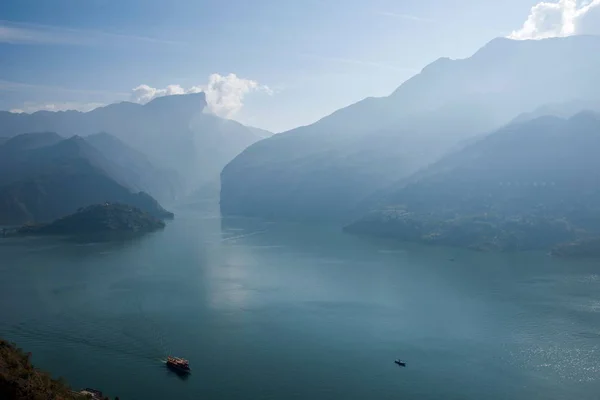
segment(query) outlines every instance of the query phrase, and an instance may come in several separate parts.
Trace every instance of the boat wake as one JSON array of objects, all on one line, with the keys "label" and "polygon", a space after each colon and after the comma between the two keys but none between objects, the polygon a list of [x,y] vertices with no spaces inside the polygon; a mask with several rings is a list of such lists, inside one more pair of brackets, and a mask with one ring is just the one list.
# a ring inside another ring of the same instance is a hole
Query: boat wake
[{"label": "boat wake", "polygon": [[[46,325],[39,325],[33,321],[21,323],[6,329],[6,336],[23,347],[29,347],[33,345],[54,346],[82,346],[111,353],[113,358],[128,359],[135,358],[158,362],[164,357],[165,352],[160,349],[151,338],[144,337],[141,333],[136,333],[95,323],[91,324],[61,325],[50,324]],[[65,326],[75,326],[76,329],[69,329]]]}]

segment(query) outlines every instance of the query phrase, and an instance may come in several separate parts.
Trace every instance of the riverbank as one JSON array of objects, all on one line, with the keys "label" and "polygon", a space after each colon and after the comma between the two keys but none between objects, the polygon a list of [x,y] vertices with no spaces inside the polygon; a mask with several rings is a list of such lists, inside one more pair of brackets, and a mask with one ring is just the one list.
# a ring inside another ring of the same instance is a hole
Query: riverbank
[{"label": "riverbank", "polygon": [[4,340],[0,339],[0,398],[4,400],[43,400],[47,399],[66,400],[101,399],[108,400],[108,397],[101,397],[102,393],[88,389],[79,391],[72,390],[62,378],[54,379],[47,373],[36,368],[31,362],[31,353],[26,353],[15,345]]}]

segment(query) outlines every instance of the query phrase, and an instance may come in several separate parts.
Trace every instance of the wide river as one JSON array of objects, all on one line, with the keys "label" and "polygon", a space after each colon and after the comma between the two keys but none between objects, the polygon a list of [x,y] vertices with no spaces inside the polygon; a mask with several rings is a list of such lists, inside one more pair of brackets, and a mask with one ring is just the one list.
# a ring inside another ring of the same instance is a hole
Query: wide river
[{"label": "wide river", "polygon": [[[32,353],[35,364],[57,376],[64,376],[73,387],[92,387],[123,399],[445,399],[570,399],[600,399],[600,262],[555,260],[543,254],[486,254],[464,250],[395,243],[346,235],[337,228],[296,224],[277,224],[241,219],[221,219],[217,212],[182,211],[163,231],[135,240],[87,244],[55,239],[5,239],[0,241],[0,335]],[[162,362],[168,353],[190,359],[192,374],[185,380],[165,368]],[[397,357],[407,361],[406,369],[392,363]]]}]

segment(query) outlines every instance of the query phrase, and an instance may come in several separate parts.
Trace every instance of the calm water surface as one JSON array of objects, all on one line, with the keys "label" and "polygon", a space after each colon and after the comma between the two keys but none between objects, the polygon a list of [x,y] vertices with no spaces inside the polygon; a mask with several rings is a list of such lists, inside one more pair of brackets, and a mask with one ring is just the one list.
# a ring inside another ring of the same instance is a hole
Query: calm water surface
[{"label": "calm water surface", "polygon": [[[87,244],[51,239],[0,240],[0,335],[34,353],[34,362],[77,387],[93,387],[124,399],[542,399],[600,399],[600,264],[593,262],[558,261],[541,254],[500,255],[386,242],[347,235],[334,228],[233,219],[221,220],[216,212],[184,212],[163,231],[137,240]],[[194,373],[185,380],[168,371],[161,362],[168,353],[189,358]],[[394,366],[394,358],[406,359],[408,368]]]}]

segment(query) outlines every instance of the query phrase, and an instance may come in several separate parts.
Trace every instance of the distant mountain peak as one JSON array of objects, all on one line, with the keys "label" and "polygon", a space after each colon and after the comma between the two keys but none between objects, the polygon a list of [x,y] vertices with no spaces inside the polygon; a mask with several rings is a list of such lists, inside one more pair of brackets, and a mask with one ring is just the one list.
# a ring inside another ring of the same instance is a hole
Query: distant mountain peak
[{"label": "distant mountain peak", "polygon": [[125,145],[123,141],[114,135],[109,133],[105,131],[102,131],[95,133],[85,136],[85,141],[90,141],[90,140],[94,142],[101,141],[111,143],[117,143],[123,145]]},{"label": "distant mountain peak", "polygon": [[454,60],[448,57],[441,57],[427,65],[422,69],[421,73],[426,73],[435,70],[446,68],[447,65],[451,64]]},{"label": "distant mountain peak", "polygon": [[88,145],[86,141],[79,135],[76,134],[64,140],[65,143],[71,143],[84,146]]},{"label": "distant mountain peak", "polygon": [[67,155],[84,155],[88,156],[101,157],[101,156],[97,150],[87,142],[80,135],[74,135],[70,137],[52,145],[53,146],[48,146],[51,148],[61,156]]},{"label": "distant mountain peak", "polygon": [[556,37],[543,39],[529,40],[517,40],[504,37],[500,37],[493,39],[477,51],[471,58],[476,58],[491,55],[495,57],[504,57],[515,52],[526,51],[540,51],[543,49],[550,49],[557,50],[566,47],[572,47],[572,51],[576,51],[587,48],[597,48],[600,43],[600,36],[588,35],[575,35],[566,37]]},{"label": "distant mountain peak", "polygon": [[61,136],[54,132],[34,132],[32,133],[24,133],[11,138],[3,144],[4,149],[19,150],[28,150],[55,144],[64,139]]},{"label": "distant mountain peak", "polygon": [[207,104],[205,93],[200,92],[198,93],[193,93],[177,95],[162,96],[154,99],[144,105],[144,108],[161,110],[169,112],[175,109],[181,112],[196,112],[203,111]]}]

